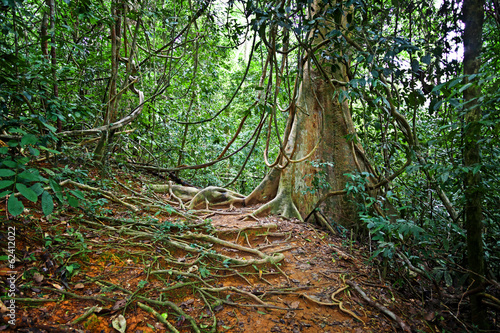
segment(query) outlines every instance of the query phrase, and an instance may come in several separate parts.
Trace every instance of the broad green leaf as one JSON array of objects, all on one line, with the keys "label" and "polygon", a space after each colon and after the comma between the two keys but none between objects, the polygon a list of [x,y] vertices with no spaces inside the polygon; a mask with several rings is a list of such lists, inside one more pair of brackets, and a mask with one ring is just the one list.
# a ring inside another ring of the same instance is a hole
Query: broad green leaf
[{"label": "broad green leaf", "polygon": [[21,201],[17,199],[14,195],[11,195],[8,200],[8,210],[11,215],[16,216],[20,214],[24,211],[24,206]]},{"label": "broad green leaf", "polygon": [[12,180],[1,180],[0,183],[0,189],[3,189],[12,185],[13,183],[14,185],[14,181]]},{"label": "broad green leaf", "polygon": [[17,183],[16,185],[16,189],[27,199],[31,201],[36,203],[37,201],[38,196],[37,195],[33,190],[29,188],[25,185],[21,183]]},{"label": "broad green leaf", "polygon": [[7,169],[0,169],[0,177],[8,177],[12,176],[16,174],[13,170]]},{"label": "broad green leaf", "polygon": [[71,207],[76,208],[79,206],[79,200],[76,198],[70,195],[68,195],[67,198],[68,203]]},{"label": "broad green leaf", "polygon": [[25,134],[21,139],[21,144],[22,148],[23,146],[36,144],[38,141],[37,137],[35,135],[31,134]]},{"label": "broad green leaf", "polygon": [[2,163],[9,168],[16,168],[18,165],[19,164],[14,161],[10,160],[4,160]]},{"label": "broad green leaf", "polygon": [[49,215],[53,212],[54,206],[53,200],[51,195],[46,191],[45,190],[42,194],[41,201],[42,209],[45,216]]},{"label": "broad green leaf", "polygon": [[24,179],[28,181],[39,181],[40,179],[38,172],[31,172],[30,170],[26,170],[24,171],[18,175],[19,178]]},{"label": "broad green leaf", "polygon": [[38,196],[44,192],[44,190],[41,184],[42,183],[36,183],[34,184],[29,188],[34,191],[37,195]]},{"label": "broad green leaf", "polygon": [[5,190],[7,191],[2,191],[0,194],[0,198],[3,198],[8,195],[12,193],[12,191],[10,190]]}]

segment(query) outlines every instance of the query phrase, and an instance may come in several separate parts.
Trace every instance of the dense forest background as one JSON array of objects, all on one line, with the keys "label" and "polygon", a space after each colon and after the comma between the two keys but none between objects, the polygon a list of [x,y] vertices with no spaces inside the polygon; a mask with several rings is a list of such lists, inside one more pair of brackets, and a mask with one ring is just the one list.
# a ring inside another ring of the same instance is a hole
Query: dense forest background
[{"label": "dense forest background", "polygon": [[[0,9],[0,157],[0,201],[12,218],[24,213],[26,199],[37,204],[46,216],[67,205],[74,207],[87,204],[81,191],[64,189],[61,183],[68,179],[85,184],[92,183],[85,170],[91,166],[111,177],[111,169],[118,167],[155,172],[175,182],[202,188],[216,185],[249,196],[274,169],[282,173],[278,192],[291,198],[286,210],[267,206],[269,212],[328,224],[333,231],[368,240],[373,250],[371,255],[398,284],[405,285],[404,273],[417,274],[444,293],[451,288],[470,298],[472,324],[484,329],[491,325],[491,316],[500,309],[498,281],[500,270],[500,9],[498,0],[464,1],[350,0],[346,1],[162,0],[123,1],[55,0],[37,1],[3,0]],[[333,205],[349,206],[345,218],[328,211],[330,198]],[[304,119],[320,114],[315,135]],[[344,147],[329,153],[321,142]],[[315,198],[304,206],[297,197]],[[323,106],[341,111],[330,116]],[[307,124],[294,133],[294,124]],[[305,185],[298,189],[293,186],[301,180]],[[83,166],[75,171],[67,164]],[[336,134],[335,144],[327,141]]]}]

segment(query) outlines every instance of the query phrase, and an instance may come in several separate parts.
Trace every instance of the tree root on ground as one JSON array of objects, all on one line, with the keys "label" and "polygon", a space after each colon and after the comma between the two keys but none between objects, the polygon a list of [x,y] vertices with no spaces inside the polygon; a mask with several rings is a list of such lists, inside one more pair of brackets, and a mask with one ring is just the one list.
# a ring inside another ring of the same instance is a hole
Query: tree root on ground
[{"label": "tree root on ground", "polygon": [[194,209],[198,208],[204,204],[208,210],[209,205],[216,206],[225,206],[244,205],[245,196],[233,191],[218,187],[213,187],[211,186],[206,188],[199,191],[192,199],[189,204],[188,209]]},{"label": "tree root on ground", "polygon": [[378,309],[380,311],[395,321],[400,327],[404,332],[411,332],[411,328],[399,317],[391,311],[384,306],[375,301],[371,300],[366,294],[357,284],[352,281],[347,281],[346,284],[347,284],[353,288],[363,299],[366,302],[371,306]]},{"label": "tree root on ground", "polygon": [[140,302],[137,302],[137,305],[142,309],[149,313],[150,313],[156,317],[158,321],[167,326],[171,332],[178,333],[179,333],[179,331],[159,313],[152,308]]},{"label": "tree root on ground", "polygon": [[293,202],[289,191],[280,190],[274,199],[266,203],[256,210],[252,215],[255,216],[271,215],[272,214],[281,216],[287,218],[295,218],[303,222],[302,216]]}]

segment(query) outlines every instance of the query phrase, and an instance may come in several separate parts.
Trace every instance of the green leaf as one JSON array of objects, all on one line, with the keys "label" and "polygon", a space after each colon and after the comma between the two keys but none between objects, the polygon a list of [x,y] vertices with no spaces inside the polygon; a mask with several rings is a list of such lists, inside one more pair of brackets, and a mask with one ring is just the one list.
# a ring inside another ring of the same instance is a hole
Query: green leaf
[{"label": "green leaf", "polygon": [[16,174],[13,170],[7,169],[0,169],[0,177],[8,177],[12,176]]},{"label": "green leaf", "polygon": [[418,72],[420,68],[420,65],[418,60],[416,59],[412,59],[411,63],[412,71],[414,72]]},{"label": "green leaf", "polygon": [[0,189],[3,189],[12,185],[15,182],[12,180],[3,180],[1,181],[0,182]]},{"label": "green leaf", "polygon": [[47,151],[54,154],[59,154],[62,153],[56,150],[51,149],[44,146],[39,146],[40,149]]},{"label": "green leaf", "polygon": [[29,150],[32,155],[34,156],[38,156],[40,155],[40,151],[37,149],[30,146],[29,145]]},{"label": "green leaf", "polygon": [[44,122],[42,122],[43,125],[51,131],[51,132],[56,133],[57,129],[54,127]]},{"label": "green leaf", "polygon": [[82,192],[78,190],[70,190],[71,193],[76,197],[82,200],[85,200],[85,198]]},{"label": "green leaf", "polygon": [[17,199],[14,195],[11,195],[8,200],[8,210],[11,215],[16,216],[20,214],[24,211],[24,206],[21,201]]},{"label": "green leaf", "polygon": [[25,185],[21,183],[17,183],[16,185],[16,189],[27,199],[31,201],[36,203],[37,201],[38,196],[37,195],[33,190],[29,188]]},{"label": "green leaf", "polygon": [[71,207],[76,208],[79,206],[79,200],[76,198],[72,196],[68,195],[67,198],[68,203]]},{"label": "green leaf", "polygon": [[0,194],[0,198],[3,198],[8,195],[12,193],[12,191],[10,190],[5,190],[7,191],[2,191]]},{"label": "green leaf", "polygon": [[46,191],[45,190],[42,194],[41,201],[42,209],[45,216],[47,216],[51,214],[53,212],[54,206],[53,200],[51,195]]},{"label": "green leaf", "polygon": [[34,184],[29,188],[32,190],[36,193],[37,197],[38,196],[44,192],[44,190],[41,184],[40,183],[36,183]]},{"label": "green leaf", "polygon": [[7,167],[12,169],[17,167],[18,165],[19,164],[14,161],[10,160],[4,160],[3,163]]},{"label": "green leaf", "polygon": [[36,144],[38,142],[38,138],[35,135],[31,134],[27,134],[23,136],[21,140],[21,144],[22,148],[23,146]]},{"label": "green leaf", "polygon": [[55,194],[57,198],[60,202],[63,202],[64,200],[62,194],[62,190],[59,184],[52,179],[50,179],[49,182],[50,187],[51,187]]},{"label": "green leaf", "polygon": [[459,89],[459,93],[461,93],[465,90],[472,86],[472,83],[468,83],[466,84],[462,87]]},{"label": "green leaf", "polygon": [[37,172],[33,172],[33,169],[29,169],[31,170],[26,170],[19,174],[18,177],[24,179],[28,181],[37,181],[41,180],[37,170],[34,170]]},{"label": "green leaf", "polygon": [[49,176],[55,176],[55,174],[51,169],[45,168],[42,167],[41,169],[45,171]]},{"label": "green leaf", "polygon": [[0,147],[0,154],[7,154],[8,152],[8,147]]},{"label": "green leaf", "polygon": [[445,282],[447,286],[451,286],[453,283],[451,276],[449,273],[449,271],[445,271],[444,274]]}]

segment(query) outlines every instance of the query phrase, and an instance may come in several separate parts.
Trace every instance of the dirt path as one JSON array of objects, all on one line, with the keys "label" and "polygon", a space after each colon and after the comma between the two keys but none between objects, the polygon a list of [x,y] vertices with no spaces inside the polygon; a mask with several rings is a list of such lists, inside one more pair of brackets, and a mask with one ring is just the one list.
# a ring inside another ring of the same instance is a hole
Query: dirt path
[{"label": "dirt path", "polygon": [[[401,330],[399,324],[368,304],[346,283],[353,283],[366,292],[369,298],[385,306],[414,329],[426,330],[418,301],[403,298],[390,284],[380,280],[378,271],[366,263],[369,249],[338,235],[331,235],[311,225],[274,217],[259,219],[243,219],[254,207],[232,211],[215,210],[202,220],[187,222],[181,218],[156,216],[146,211],[132,214],[120,205],[107,203],[92,212],[69,208],[48,219],[33,214],[8,222],[16,228],[17,261],[16,266],[16,328],[9,327],[5,311],[2,316],[1,332],[115,332],[126,322],[126,332],[339,332],[392,332]],[[8,266],[0,268],[3,296],[7,288]],[[2,246],[6,239],[1,237]]]}]

